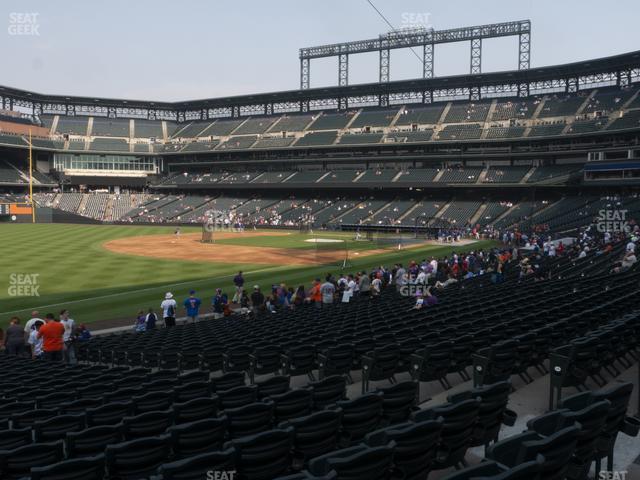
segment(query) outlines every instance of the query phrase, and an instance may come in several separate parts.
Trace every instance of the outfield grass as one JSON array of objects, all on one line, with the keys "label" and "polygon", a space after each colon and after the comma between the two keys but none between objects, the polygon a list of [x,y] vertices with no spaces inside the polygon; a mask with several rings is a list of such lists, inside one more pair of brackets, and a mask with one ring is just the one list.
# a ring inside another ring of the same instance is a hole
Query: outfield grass
[{"label": "outfield grass", "polygon": [[[260,284],[266,293],[272,284],[282,282],[294,286],[303,284],[307,287],[314,278],[341,270],[337,265],[302,267],[209,263],[193,261],[177,261],[117,254],[103,249],[102,244],[111,239],[142,235],[173,233],[173,227],[45,224],[0,224],[0,239],[4,250],[0,270],[0,327],[5,328],[10,316],[17,315],[24,319],[35,308],[43,314],[50,312],[57,314],[62,308],[69,308],[77,322],[89,323],[100,320],[133,319],[140,308],[158,307],[166,291],[171,290],[178,301],[186,297],[188,291],[193,288],[197,291],[207,309],[215,288],[219,287],[231,291],[232,279],[238,269],[245,271],[247,285]],[[431,255],[440,256],[448,254],[455,249],[450,246],[425,246],[408,250],[390,251],[377,255],[360,258],[353,255],[347,270],[353,272],[382,264],[386,265],[420,259]],[[298,232],[286,237],[269,236],[223,240],[228,243],[296,248],[309,248]],[[10,295],[11,278],[16,274],[36,274],[39,296],[19,297]],[[319,238],[342,237],[348,239],[352,234],[317,233],[304,238]],[[350,250],[373,248],[366,242],[347,241]],[[478,242],[473,248],[489,247],[492,242]],[[184,233],[200,231],[195,228],[182,228]]]}]

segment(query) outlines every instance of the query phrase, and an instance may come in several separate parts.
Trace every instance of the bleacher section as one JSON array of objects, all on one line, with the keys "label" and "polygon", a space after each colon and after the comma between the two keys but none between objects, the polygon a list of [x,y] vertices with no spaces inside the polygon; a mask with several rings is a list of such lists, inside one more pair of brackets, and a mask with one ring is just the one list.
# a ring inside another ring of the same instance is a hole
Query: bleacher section
[{"label": "bleacher section", "polygon": [[549,124],[540,124],[532,126],[529,133],[528,137],[543,136],[560,135],[564,129],[566,125],[563,123],[553,123]]},{"label": "bleacher section", "polygon": [[333,144],[336,140],[338,132],[335,129],[334,131],[318,132],[310,132],[296,142],[296,147],[310,146],[314,146],[329,145]]},{"label": "bleacher section", "polygon": [[396,126],[413,125],[426,125],[424,124],[434,125],[438,123],[446,104],[442,102],[442,104],[424,107],[418,107],[408,106],[402,111],[395,124]]},{"label": "bleacher section", "polygon": [[296,138],[294,137],[273,137],[269,138],[260,138],[251,148],[281,148],[290,146],[294,142]]},{"label": "bleacher section", "polygon": [[285,115],[280,118],[277,123],[273,124],[268,131],[271,132],[279,132],[283,131],[290,132],[296,132],[303,131],[308,124],[313,120],[313,116],[301,114],[302,115],[293,115],[289,116]]},{"label": "bleacher section", "polygon": [[256,118],[250,118],[245,120],[233,133],[234,135],[257,134],[261,134],[268,130],[273,124],[277,118],[270,117],[266,117],[262,118],[258,117]]},{"label": "bleacher section", "polygon": [[393,109],[385,109],[381,110],[373,109],[363,109],[351,124],[349,128],[376,127],[385,127],[389,126],[398,112],[398,108]]},{"label": "bleacher section", "polygon": [[480,124],[457,124],[455,125],[447,125],[439,132],[438,137],[439,140],[462,140],[479,139],[482,132]]},{"label": "bleacher section", "polygon": [[163,139],[164,135],[163,136],[162,122],[158,121],[142,120],[136,119],[134,127],[135,129],[134,133],[134,137],[139,138],[150,138]]},{"label": "bleacher section", "polygon": [[258,138],[257,136],[231,136],[228,140],[217,147],[218,151],[219,150],[246,149],[251,147],[255,143]]},{"label": "bleacher section", "polygon": [[571,165],[563,165],[551,166],[537,167],[532,174],[527,180],[527,183],[532,183],[550,180],[557,177],[562,177],[581,170],[582,166],[580,165],[575,164]]},{"label": "bleacher section", "polygon": [[483,122],[486,120],[491,104],[490,102],[479,102],[477,103],[452,103],[443,122],[445,123],[474,122]]},{"label": "bleacher section", "polygon": [[344,113],[324,113],[318,116],[312,124],[306,128],[309,130],[336,130],[346,128],[347,124],[351,121],[356,112],[357,111],[351,111]]},{"label": "bleacher section", "polygon": [[467,167],[463,168],[459,167],[447,167],[439,180],[440,183],[475,183],[483,169],[482,167]]},{"label": "bleacher section", "polygon": [[488,170],[483,183],[519,183],[525,175],[531,168],[527,166],[510,166],[506,167],[492,166]]},{"label": "bleacher section", "polygon": [[126,137],[130,137],[130,121],[127,119],[118,119],[93,117],[93,124],[91,132],[92,136]]},{"label": "bleacher section", "polygon": [[57,127],[55,133],[59,134],[63,134],[80,135],[84,136],[87,134],[88,122],[88,117],[73,117],[62,115],[60,115],[58,121]]},{"label": "bleacher section", "polygon": [[392,140],[397,143],[423,142],[432,140],[433,133],[433,129],[425,129],[420,131],[395,132],[387,134],[386,137],[387,141]]},{"label": "bleacher section", "polygon": [[402,171],[400,175],[396,180],[397,183],[407,182],[416,183],[429,183],[433,182],[439,170],[434,168],[423,168],[419,169],[410,169]]},{"label": "bleacher section", "polygon": [[91,143],[89,147],[90,150],[99,151],[110,151],[125,152],[129,152],[129,145],[126,140],[122,139],[114,138],[95,138]]},{"label": "bleacher section", "polygon": [[251,136],[235,137],[231,137],[225,142],[218,146],[218,150],[237,150],[245,148],[249,148],[255,143],[258,138],[256,135],[249,135]]},{"label": "bleacher section", "polygon": [[515,99],[510,99],[508,100],[499,100],[496,105],[492,115],[489,121],[498,121],[514,119],[517,120],[525,120],[531,118],[540,101],[539,99],[531,99],[527,100]]},{"label": "bleacher section", "polygon": [[365,144],[378,143],[382,140],[383,134],[370,133],[368,134],[345,134],[340,137],[338,143],[341,144]]},{"label": "bleacher section", "polygon": [[569,96],[565,97],[553,96],[546,100],[542,108],[538,114],[538,118],[558,117],[575,115],[579,107],[583,104],[586,99],[586,96],[581,95],[577,96]]}]

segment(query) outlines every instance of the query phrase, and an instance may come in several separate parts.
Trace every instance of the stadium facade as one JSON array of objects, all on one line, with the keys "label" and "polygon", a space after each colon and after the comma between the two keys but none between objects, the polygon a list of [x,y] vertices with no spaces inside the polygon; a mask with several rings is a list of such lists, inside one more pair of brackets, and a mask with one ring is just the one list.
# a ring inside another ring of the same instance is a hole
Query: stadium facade
[{"label": "stadium facade", "polygon": [[303,222],[342,228],[346,225],[463,227],[502,228],[534,224],[552,228],[574,228],[590,220],[595,212],[619,196],[634,200],[640,175],[640,51],[570,64],[511,71],[319,88],[179,102],[160,102],[49,95],[0,86],[3,114],[0,120],[0,187],[5,195],[4,203],[19,202],[28,182],[27,163],[30,147],[33,153],[35,198],[40,206],[100,221],[195,223],[214,210],[230,211],[245,223],[297,226]]}]

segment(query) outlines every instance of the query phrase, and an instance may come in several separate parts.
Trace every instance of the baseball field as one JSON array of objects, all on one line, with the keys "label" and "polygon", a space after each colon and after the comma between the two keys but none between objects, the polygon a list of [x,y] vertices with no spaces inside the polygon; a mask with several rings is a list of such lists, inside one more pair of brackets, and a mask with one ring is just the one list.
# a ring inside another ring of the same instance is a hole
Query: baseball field
[{"label": "baseball field", "polygon": [[[337,275],[343,268],[348,273],[365,270],[377,265],[391,266],[396,262],[407,262],[469,249],[470,245],[439,245],[424,240],[354,239],[354,232],[326,232],[300,233],[296,231],[266,230],[239,232],[214,232],[214,244],[202,244],[200,227],[183,227],[179,238],[174,234],[175,226],[136,226],[45,224],[0,224],[0,238],[3,249],[0,265],[0,327],[4,328],[12,315],[25,319],[34,308],[42,315],[50,312],[56,314],[63,308],[68,308],[76,322],[93,323],[95,329],[132,323],[138,310],[158,307],[166,291],[171,291],[180,304],[190,289],[196,290],[207,310],[216,287],[231,292],[233,276],[242,269],[248,287],[258,284],[266,294],[272,285],[284,282],[289,286],[310,285],[315,277],[324,277],[329,271]],[[487,247],[491,242],[481,241],[473,244],[473,248]]]}]

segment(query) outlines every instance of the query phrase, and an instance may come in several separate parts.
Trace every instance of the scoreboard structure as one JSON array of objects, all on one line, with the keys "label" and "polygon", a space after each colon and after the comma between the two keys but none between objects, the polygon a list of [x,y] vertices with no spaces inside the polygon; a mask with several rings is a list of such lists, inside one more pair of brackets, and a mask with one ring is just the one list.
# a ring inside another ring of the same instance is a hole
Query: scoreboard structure
[{"label": "scoreboard structure", "polygon": [[29,203],[0,203],[0,222],[12,222],[25,223],[34,221],[34,207]]}]

